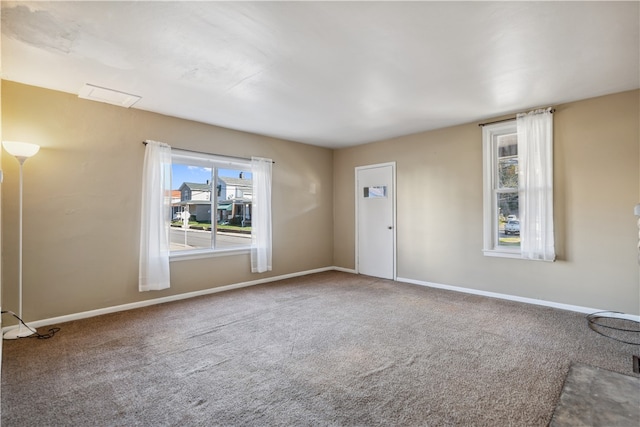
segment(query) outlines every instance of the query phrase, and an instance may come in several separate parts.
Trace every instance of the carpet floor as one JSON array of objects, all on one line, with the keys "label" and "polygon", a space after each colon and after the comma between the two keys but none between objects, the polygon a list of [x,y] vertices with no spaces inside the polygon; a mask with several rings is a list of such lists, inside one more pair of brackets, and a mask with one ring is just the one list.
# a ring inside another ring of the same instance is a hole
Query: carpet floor
[{"label": "carpet floor", "polygon": [[377,426],[544,426],[549,424],[571,363],[582,363],[632,376],[632,356],[639,347],[614,341],[590,330],[583,314],[331,271],[201,297],[60,324],[61,331],[50,340],[24,339],[3,342],[1,422],[4,427],[19,426]]}]

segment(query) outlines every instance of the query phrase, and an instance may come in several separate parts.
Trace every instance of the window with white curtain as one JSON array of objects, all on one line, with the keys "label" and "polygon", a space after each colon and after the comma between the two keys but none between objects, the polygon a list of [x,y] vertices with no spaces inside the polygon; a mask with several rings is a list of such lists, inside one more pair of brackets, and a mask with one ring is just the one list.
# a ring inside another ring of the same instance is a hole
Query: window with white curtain
[{"label": "window with white curtain", "polygon": [[553,220],[553,168],[552,111],[548,109],[518,115],[517,119],[483,126],[483,150],[484,244],[483,251],[485,255],[549,261],[555,260]]},{"label": "window with white curtain", "polygon": [[519,170],[518,163],[518,148],[516,120],[483,126],[484,176],[484,251],[486,255],[507,256],[520,257],[520,223],[518,177]]},{"label": "window with white curtain", "polygon": [[272,270],[272,224],[271,207],[272,159],[257,157],[249,159],[221,156],[175,149],[164,143],[148,140],[146,144],[143,172],[141,209],[139,291],[161,290],[170,287],[170,259],[185,259],[206,257],[221,254],[249,253],[251,261],[250,272],[261,273]]}]

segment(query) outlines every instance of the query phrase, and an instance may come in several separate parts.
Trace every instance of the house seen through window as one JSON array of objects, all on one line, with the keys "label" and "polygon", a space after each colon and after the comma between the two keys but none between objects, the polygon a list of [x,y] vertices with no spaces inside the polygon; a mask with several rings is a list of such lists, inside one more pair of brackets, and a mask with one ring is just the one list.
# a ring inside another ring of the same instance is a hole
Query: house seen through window
[{"label": "house seen through window", "polygon": [[249,248],[251,243],[252,197],[252,180],[249,161],[246,165],[236,162],[226,164],[195,156],[172,155],[172,176],[170,249],[173,254],[188,251],[220,251],[236,249]]}]

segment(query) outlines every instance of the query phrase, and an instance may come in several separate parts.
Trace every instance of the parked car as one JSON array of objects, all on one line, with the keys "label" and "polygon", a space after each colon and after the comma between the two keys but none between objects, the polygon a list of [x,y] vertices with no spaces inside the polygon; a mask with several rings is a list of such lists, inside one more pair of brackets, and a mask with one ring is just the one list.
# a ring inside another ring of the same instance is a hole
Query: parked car
[{"label": "parked car", "polygon": [[507,217],[507,221],[510,221],[517,220],[517,219],[516,215],[511,214],[513,215],[508,215]]},{"label": "parked car", "polygon": [[506,235],[511,234],[520,234],[520,224],[518,220],[509,220],[505,226],[505,233]]},{"label": "parked car", "polygon": [[186,211],[182,211],[174,214],[173,219],[173,221],[183,221],[185,214],[190,216],[188,212]]}]

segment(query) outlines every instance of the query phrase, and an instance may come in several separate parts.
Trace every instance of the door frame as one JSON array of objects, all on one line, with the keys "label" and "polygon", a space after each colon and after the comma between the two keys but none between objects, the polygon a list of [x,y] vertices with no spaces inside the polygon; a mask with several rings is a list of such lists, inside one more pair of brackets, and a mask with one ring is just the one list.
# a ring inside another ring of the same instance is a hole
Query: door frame
[{"label": "door frame", "polygon": [[359,171],[369,169],[391,166],[391,183],[390,183],[392,190],[392,220],[393,259],[392,261],[393,265],[392,280],[397,281],[397,235],[396,194],[396,162],[390,162],[360,166],[356,166],[354,170],[355,174],[354,180],[355,208],[355,270],[356,274],[360,274],[359,267],[359,200],[358,177]]}]

